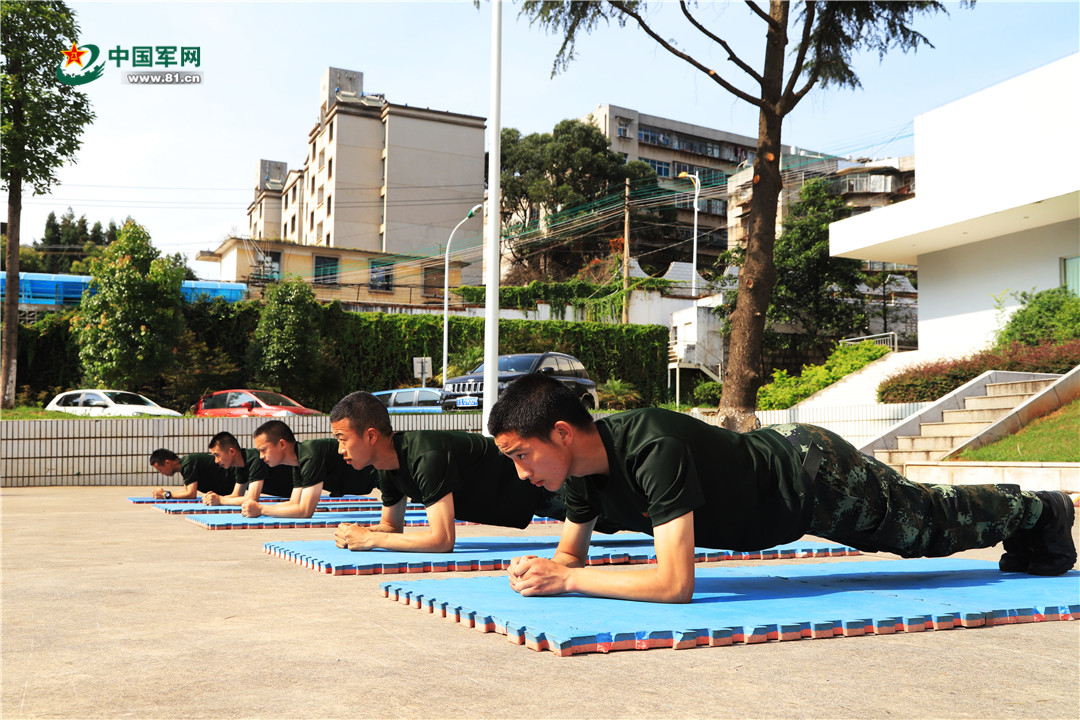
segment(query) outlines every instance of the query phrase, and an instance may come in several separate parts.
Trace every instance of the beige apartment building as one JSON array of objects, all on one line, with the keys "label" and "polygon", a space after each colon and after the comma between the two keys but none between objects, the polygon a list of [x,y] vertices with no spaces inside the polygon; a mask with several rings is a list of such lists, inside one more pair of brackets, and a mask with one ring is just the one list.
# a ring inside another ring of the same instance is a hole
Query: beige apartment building
[{"label": "beige apartment building", "polygon": [[[289,169],[285,162],[261,160],[252,203],[248,207],[247,237],[227,239],[216,251],[200,253],[198,260],[221,262],[221,279],[258,285],[285,275],[298,275],[311,281],[320,299],[340,299],[347,302],[420,304],[442,302],[444,251],[450,232],[484,196],[484,118],[388,102],[383,94],[364,93],[362,72],[328,67],[321,80],[319,118],[308,134],[308,149],[302,167]],[[462,225],[454,244],[479,244],[483,219],[478,215]],[[451,269],[451,282],[460,282],[460,262]]]},{"label": "beige apartment building", "polygon": [[[686,245],[686,260],[690,259],[694,217],[694,181],[679,177],[681,173],[698,176],[700,184],[698,215],[698,266],[707,268],[727,246],[728,221],[727,178],[739,170],[752,164],[756,153],[757,139],[750,137],[647,114],[614,105],[600,105],[583,120],[600,128],[609,140],[611,150],[620,153],[627,161],[640,160],[653,167],[662,186],[680,192],[676,200],[678,215],[675,241]],[[653,248],[639,247],[634,252],[646,252]]]}]

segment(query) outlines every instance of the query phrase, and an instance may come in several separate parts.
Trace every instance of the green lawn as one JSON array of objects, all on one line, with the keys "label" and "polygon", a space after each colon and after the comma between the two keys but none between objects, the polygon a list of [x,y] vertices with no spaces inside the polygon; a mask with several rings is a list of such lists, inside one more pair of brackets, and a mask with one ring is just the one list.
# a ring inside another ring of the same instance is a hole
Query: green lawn
[{"label": "green lawn", "polygon": [[0,420],[52,420],[79,419],[79,416],[61,412],[47,411],[39,407],[33,406],[18,406],[13,409],[7,410],[0,410]]},{"label": "green lawn", "polygon": [[1074,400],[1053,413],[1034,421],[1014,435],[1003,438],[992,444],[964,453],[952,459],[964,461],[1063,462],[1080,462],[1080,400]]}]

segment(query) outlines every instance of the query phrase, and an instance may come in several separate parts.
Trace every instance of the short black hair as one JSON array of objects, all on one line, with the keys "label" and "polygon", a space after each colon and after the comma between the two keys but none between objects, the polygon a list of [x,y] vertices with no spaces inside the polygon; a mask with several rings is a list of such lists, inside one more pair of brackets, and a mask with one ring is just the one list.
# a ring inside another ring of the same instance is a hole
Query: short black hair
[{"label": "short black hair", "polygon": [[488,421],[488,431],[494,436],[509,432],[515,432],[523,438],[536,438],[547,439],[558,421],[563,421],[578,429],[585,429],[593,425],[592,417],[576,394],[557,380],[541,374],[531,373],[511,382],[498,401],[491,409]]},{"label": "short black hair", "polygon": [[179,456],[174,452],[165,448],[159,448],[151,453],[149,457],[149,463],[153,466],[159,465],[169,460],[179,461]]},{"label": "short black hair", "polygon": [[241,449],[237,439],[233,434],[227,431],[221,431],[214,435],[209,442],[208,448],[211,449],[218,447],[223,450],[234,449],[239,450]]},{"label": "short black hair", "polygon": [[357,391],[344,397],[335,405],[330,414],[331,423],[348,420],[354,432],[361,433],[371,427],[384,435],[390,435],[393,431],[386,406],[377,398],[369,392]]},{"label": "short black hair", "polygon": [[253,433],[253,437],[264,435],[271,443],[275,444],[281,440],[285,440],[291,444],[295,445],[297,441],[293,432],[287,424],[280,420],[275,419],[266,422],[259,426]]}]

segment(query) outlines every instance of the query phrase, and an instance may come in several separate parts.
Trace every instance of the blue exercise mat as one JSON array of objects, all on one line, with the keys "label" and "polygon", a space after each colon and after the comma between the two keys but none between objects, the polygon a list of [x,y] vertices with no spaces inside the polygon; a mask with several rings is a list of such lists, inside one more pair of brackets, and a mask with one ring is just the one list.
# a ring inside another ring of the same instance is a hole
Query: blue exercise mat
[{"label": "blue exercise mat", "polygon": [[[535,537],[458,537],[452,553],[407,552],[378,549],[359,553],[339,548],[330,540],[268,542],[264,544],[264,552],[326,574],[351,575],[492,570],[506,569],[513,557],[530,554],[551,557],[558,545],[559,536]],[[589,565],[646,563],[655,561],[653,537],[642,533],[620,533],[612,535],[594,535],[589,556]],[[695,559],[700,562],[734,559],[763,559],[821,557],[860,554],[856,549],[827,542],[803,540],[752,553],[696,548]]]},{"label": "blue exercise mat", "polygon": [[[207,506],[200,503],[187,503],[183,504],[155,504],[149,506],[170,515],[241,513],[241,505],[229,505]],[[381,511],[383,506],[380,500],[367,500],[363,501],[337,502],[328,502],[320,501],[316,508],[316,512],[330,512]],[[415,503],[409,503],[406,510],[424,510],[424,505]],[[274,503],[284,501],[278,499],[268,500],[264,498],[261,503]]]},{"label": "blue exercise mat", "polygon": [[[245,529],[316,528],[336,527],[341,523],[355,523],[365,525],[377,525],[381,518],[381,510],[360,510],[349,512],[317,512],[310,518],[281,518],[265,516],[254,518],[243,517],[238,513],[200,514],[181,515],[184,519],[197,525],[212,530]],[[427,511],[406,511],[404,522],[405,526],[414,526],[427,525]]]},{"label": "blue exercise mat", "polygon": [[[361,511],[350,512],[317,512],[310,518],[281,518],[262,516],[255,518],[242,517],[237,513],[203,514],[181,515],[184,519],[206,529],[217,530],[242,529],[328,528],[335,527],[341,523],[355,523],[365,525],[377,525],[381,518],[381,510]],[[404,522],[404,526],[428,526],[426,510],[415,511],[406,510]],[[533,522],[558,522],[545,518],[534,517]],[[460,521],[455,524],[472,524]]]},{"label": "blue exercise mat", "polygon": [[[151,497],[136,497],[127,497],[128,501],[134,504],[201,504],[201,498],[167,499],[159,499]],[[333,497],[328,496],[320,498],[320,502],[357,502],[364,501],[381,502],[376,498],[371,496],[349,495]]]},{"label": "blue exercise mat", "polygon": [[483,631],[505,634],[510,642],[563,655],[661,647],[682,648],[784,640],[979,627],[1013,623],[1080,619],[1080,570],[1053,578],[1001,572],[993,562],[961,559],[914,559],[698,569],[692,603],[676,605],[592,598],[574,594],[545,597],[523,597],[511,590],[505,576],[381,582],[383,596]]}]

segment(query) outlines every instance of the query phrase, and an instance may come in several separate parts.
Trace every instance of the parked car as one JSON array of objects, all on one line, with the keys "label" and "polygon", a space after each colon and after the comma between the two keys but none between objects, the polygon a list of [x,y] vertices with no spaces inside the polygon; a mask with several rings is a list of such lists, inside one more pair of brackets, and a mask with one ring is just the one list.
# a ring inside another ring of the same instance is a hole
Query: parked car
[{"label": "parked car", "polygon": [[280,417],[298,415],[312,415],[323,414],[318,410],[307,408],[288,397],[276,392],[245,389],[221,390],[202,396],[189,411],[199,417],[234,417],[251,416]]},{"label": "parked car", "polygon": [[[504,355],[498,357],[498,390],[500,394],[510,382],[526,374],[540,373],[552,376],[575,392],[587,409],[595,409],[599,406],[595,382],[591,380],[582,363],[572,356],[556,352]],[[451,378],[445,383],[443,393],[443,410],[474,410],[482,407],[484,363],[466,375]]]},{"label": "parked car", "polygon": [[433,388],[408,388],[404,389],[381,391],[373,393],[387,408],[389,413],[439,413],[443,412],[441,391]]},{"label": "parked car", "polygon": [[58,395],[46,406],[45,410],[63,412],[77,415],[106,417],[137,416],[157,416],[180,417],[181,413],[158,405],[149,399],[136,393],[124,391],[99,389],[67,391]]}]

